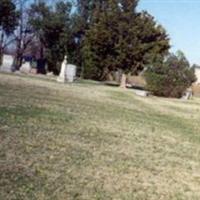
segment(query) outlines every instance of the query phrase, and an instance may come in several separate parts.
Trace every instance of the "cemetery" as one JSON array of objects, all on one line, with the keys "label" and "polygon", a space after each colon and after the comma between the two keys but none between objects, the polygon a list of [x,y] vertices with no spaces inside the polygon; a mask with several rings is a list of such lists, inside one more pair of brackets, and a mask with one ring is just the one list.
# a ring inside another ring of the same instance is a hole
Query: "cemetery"
[{"label": "cemetery", "polygon": [[[58,81],[56,82],[65,83],[72,83],[76,80],[77,76],[76,77],[77,71],[77,66],[68,63],[67,60],[67,56],[65,56],[61,66],[60,74],[56,77],[54,78]],[[132,89],[133,89],[133,91],[136,95],[145,97],[150,96],[151,92],[145,90],[147,84],[143,75],[137,76],[131,76],[129,75],[127,80],[126,87]],[[22,65],[17,73],[37,75],[38,74],[45,74],[48,76],[54,76],[53,73],[47,73],[47,71],[45,65],[43,65],[41,69],[41,67],[40,63],[36,62],[36,66],[32,66],[30,61],[24,61]],[[199,67],[195,68],[195,72],[197,79],[196,81],[191,88],[188,88],[183,94],[181,99],[186,100],[187,100],[191,99],[193,95],[194,95],[198,96],[199,94],[198,90],[199,84]],[[13,67],[13,57],[8,55],[4,55],[4,61],[0,69],[1,72],[13,73],[15,71]],[[104,83],[111,85],[118,85],[120,80],[120,76],[118,73],[114,73],[114,76],[110,78],[113,81],[107,81]]]},{"label": "cemetery", "polygon": [[[0,200],[187,200],[196,200],[200,199],[200,78],[200,68],[197,56],[197,47],[192,47],[199,44],[195,39],[194,32],[200,30],[192,28],[192,33],[187,32],[199,16],[193,19],[190,15],[200,13],[198,2],[167,1],[121,0],[57,0],[0,0]],[[190,5],[194,5],[198,12],[192,12]],[[189,19],[184,13],[188,11]],[[183,17],[185,22],[180,21]]]}]

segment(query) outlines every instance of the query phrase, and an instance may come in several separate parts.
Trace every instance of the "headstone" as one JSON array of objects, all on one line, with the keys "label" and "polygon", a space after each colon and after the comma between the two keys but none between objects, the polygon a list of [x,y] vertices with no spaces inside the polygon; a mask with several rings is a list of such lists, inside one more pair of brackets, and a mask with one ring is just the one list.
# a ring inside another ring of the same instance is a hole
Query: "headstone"
[{"label": "headstone", "polygon": [[54,76],[53,72],[49,72],[45,75],[50,76]]},{"label": "headstone", "polygon": [[121,79],[121,76],[122,72],[118,71],[116,71],[114,77],[115,81],[119,83],[120,83]]},{"label": "headstone", "polygon": [[12,67],[13,63],[13,57],[10,55],[4,55],[3,58],[3,63],[1,67],[0,65],[0,70],[6,72],[12,72],[13,71]]},{"label": "headstone", "polygon": [[146,97],[150,95],[150,92],[144,90],[140,90],[134,89],[134,93],[139,96]]},{"label": "headstone", "polygon": [[67,60],[67,56],[65,56],[64,60],[61,66],[61,70],[59,75],[57,79],[57,82],[65,83],[66,81],[66,74]]},{"label": "headstone", "polygon": [[20,72],[23,73],[30,73],[31,71],[31,66],[29,62],[24,62],[20,68]]},{"label": "headstone", "polygon": [[67,82],[71,82],[70,83],[74,82],[74,80],[76,76],[76,71],[77,67],[76,66],[71,64],[67,64],[66,71],[66,78]]},{"label": "headstone", "polygon": [[37,74],[37,69],[35,68],[31,68],[30,73],[33,74]]},{"label": "headstone", "polygon": [[192,98],[193,94],[192,95],[192,90],[188,89],[184,94],[181,99],[186,100],[188,100]]},{"label": "headstone", "polygon": [[127,79],[125,74],[122,74],[120,84],[121,89],[122,88],[126,88],[126,81]]},{"label": "headstone", "polygon": [[196,79],[196,84],[200,84],[200,67],[198,66],[196,66],[195,69],[195,73],[197,80]]}]

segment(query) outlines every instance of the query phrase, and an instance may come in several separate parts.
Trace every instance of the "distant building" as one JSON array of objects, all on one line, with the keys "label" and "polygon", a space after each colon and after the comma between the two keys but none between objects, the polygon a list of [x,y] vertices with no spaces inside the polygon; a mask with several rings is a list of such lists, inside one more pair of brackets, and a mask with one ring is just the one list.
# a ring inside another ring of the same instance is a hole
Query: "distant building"
[{"label": "distant building", "polygon": [[196,84],[200,84],[200,66],[195,66],[195,74],[197,78]]}]

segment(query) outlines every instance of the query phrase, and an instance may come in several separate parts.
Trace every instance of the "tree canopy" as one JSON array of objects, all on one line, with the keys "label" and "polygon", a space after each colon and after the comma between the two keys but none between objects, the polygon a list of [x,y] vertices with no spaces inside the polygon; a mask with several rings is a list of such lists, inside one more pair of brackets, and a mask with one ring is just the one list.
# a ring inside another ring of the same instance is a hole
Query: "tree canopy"
[{"label": "tree canopy", "polygon": [[[192,72],[189,68],[189,64],[183,53],[179,52],[175,55],[169,54],[170,40],[166,31],[162,25],[158,24],[154,17],[146,11],[138,11],[137,7],[140,0],[82,0],[70,1],[66,0],[50,1],[41,0],[26,4],[29,8],[23,9],[23,3],[28,1],[20,0],[15,3],[11,0],[2,0],[0,3],[0,13],[1,49],[0,53],[2,56],[2,45],[5,35],[9,36],[12,32],[19,33],[15,38],[16,50],[15,56],[19,62],[17,69],[21,66],[23,57],[29,44],[33,47],[39,46],[40,58],[47,61],[48,71],[59,74],[61,63],[65,55],[68,54],[68,61],[78,66],[78,75],[87,78],[99,80],[105,80],[108,74],[115,72],[121,73],[121,85],[125,85],[127,73],[136,75],[147,68],[147,74],[155,75],[160,77],[159,72],[172,74],[174,70],[169,66],[176,66],[186,83],[183,88],[191,84],[194,79]],[[150,85],[150,90],[153,84],[149,75],[146,76]],[[159,94],[162,95],[179,96],[181,92],[174,94]],[[28,29],[33,37],[26,34]],[[33,54],[37,52],[30,47]],[[27,22],[24,29],[23,22]],[[173,82],[170,78],[165,81],[165,83],[169,80]],[[21,12],[27,12],[26,16]],[[179,80],[180,76],[174,79]]]},{"label": "tree canopy", "polygon": [[15,5],[12,1],[13,0],[1,0],[0,3],[0,65],[2,64],[2,60],[3,52],[4,48],[7,46],[6,39],[7,36],[11,35],[14,31],[18,23],[19,16],[19,12],[16,10],[16,6]]},{"label": "tree canopy", "polygon": [[108,71],[113,70],[120,70],[124,73],[130,72],[136,74],[147,64],[154,62],[157,55],[161,55],[164,56],[168,51],[169,47],[169,39],[167,33],[161,25],[158,25],[152,16],[146,12],[136,12],[137,1],[127,0],[109,0],[102,3],[97,4],[93,12],[90,28],[86,31],[83,49],[85,72],[86,76],[94,75],[94,70],[98,72],[97,76],[102,79],[103,79]]},{"label": "tree canopy", "polygon": [[180,98],[182,96],[186,89],[190,87],[192,83],[196,81],[196,78],[194,72],[194,68],[191,68],[190,65],[183,52],[179,51],[175,54],[170,54],[165,58],[164,63],[162,60],[158,60],[158,61],[155,65],[151,66],[148,67],[145,73],[145,75],[147,83],[147,88],[155,94],[155,95],[169,97],[176,97]]},{"label": "tree canopy", "polygon": [[19,17],[19,13],[16,11],[16,7],[12,0],[1,0],[0,3],[0,31],[3,32],[8,35],[12,33],[15,29],[17,25],[18,22],[17,19]]},{"label": "tree canopy", "polygon": [[55,7],[51,7],[44,3],[45,2],[41,2],[38,4],[33,4],[31,8],[30,13],[33,15],[30,19],[30,24],[31,24],[34,31],[37,32],[41,42],[45,48],[46,49],[45,53],[47,59],[48,65],[48,69],[56,74],[60,73],[59,72],[60,65],[63,60],[64,56],[67,52],[67,45],[68,45],[71,32],[70,27],[70,14],[72,6],[71,3],[70,3],[61,1],[57,3],[56,2]]}]

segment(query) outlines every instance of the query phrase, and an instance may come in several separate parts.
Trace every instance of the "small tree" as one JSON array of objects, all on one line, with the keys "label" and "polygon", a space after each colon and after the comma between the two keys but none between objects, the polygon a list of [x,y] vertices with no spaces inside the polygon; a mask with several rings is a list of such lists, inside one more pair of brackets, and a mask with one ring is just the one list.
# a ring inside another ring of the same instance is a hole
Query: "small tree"
[{"label": "small tree", "polygon": [[31,10],[30,14],[31,12],[30,25],[31,23],[33,29],[37,34],[40,39],[41,42],[45,49],[45,54],[47,59],[48,69],[48,70],[53,72],[54,74],[58,74],[60,70],[61,63],[63,60],[64,56],[67,52],[67,47],[69,42],[70,34],[70,15],[72,6],[70,2],[65,3],[64,1],[58,1],[60,2],[56,3],[54,8],[50,7],[46,4],[44,2],[40,2],[37,4],[33,4]]},{"label": "small tree", "polygon": [[0,65],[2,65],[3,59],[3,52],[6,47],[10,44],[13,39],[9,40],[8,39],[14,31],[18,23],[19,14],[16,10],[16,7],[12,0],[1,0],[0,3]]},{"label": "small tree", "polygon": [[152,66],[147,68],[146,73],[145,71],[145,76],[147,84],[147,89],[151,91],[154,94],[160,96],[169,97],[180,98],[188,87],[190,87],[192,83],[196,81],[195,72],[194,74],[194,69],[190,67],[189,63],[183,53],[179,51],[176,55],[172,54],[169,54],[167,58],[162,63],[162,59]]},{"label": "small tree", "polygon": [[31,30],[29,22],[29,4],[28,0],[16,0],[16,4],[19,11],[19,15],[18,26],[17,26],[15,31],[14,32],[14,37],[16,44],[16,48],[14,61],[15,69],[18,70],[19,70],[21,66],[23,61],[23,57],[30,44],[34,41],[35,35]]}]

